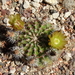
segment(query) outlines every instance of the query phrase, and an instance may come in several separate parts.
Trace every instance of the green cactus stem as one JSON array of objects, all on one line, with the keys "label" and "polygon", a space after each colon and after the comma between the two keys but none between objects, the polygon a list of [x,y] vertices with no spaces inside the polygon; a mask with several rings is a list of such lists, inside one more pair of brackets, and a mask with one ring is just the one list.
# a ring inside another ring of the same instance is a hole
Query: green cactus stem
[{"label": "green cactus stem", "polygon": [[[17,43],[18,46],[24,48],[22,50],[24,51],[26,56],[29,57],[30,56],[34,56],[34,58],[40,59],[40,58],[37,58],[45,54],[45,52],[47,52],[49,48],[48,41],[48,36],[51,32],[53,29],[51,29],[51,24],[49,24],[43,25],[43,24],[36,21],[34,22],[30,22],[25,24],[25,29],[22,30],[17,39],[18,42]],[[41,62],[44,58],[45,61],[45,56],[42,58],[41,58]],[[48,57],[47,58],[48,60]],[[43,62],[44,64],[44,61]]]},{"label": "green cactus stem", "polygon": [[[43,66],[45,66],[45,64],[50,64],[52,61],[49,57],[48,55],[45,55],[48,50],[50,50],[50,46],[48,44],[48,38],[49,40],[48,35],[54,30],[51,28],[51,24],[43,24],[37,21],[33,22],[31,22],[25,23],[25,25],[24,29],[21,30],[18,34],[18,36],[16,33],[15,38],[12,38],[16,40],[15,45],[20,48],[16,50],[19,50],[14,52],[18,52],[19,53],[13,56],[20,57],[18,56],[22,57],[20,56],[25,55],[25,57],[26,59],[30,57],[32,57],[37,61],[34,63],[39,62],[36,64],[40,65],[41,64]],[[13,23],[13,22],[11,22],[15,20],[11,17],[17,18],[13,16],[15,16],[20,17],[17,15],[13,15],[9,18],[12,18],[10,22],[11,24],[18,25],[18,24]],[[20,28],[18,26],[16,27],[15,25],[15,29],[17,29],[17,27]],[[19,21],[19,19],[17,20],[14,22],[18,21]]]}]

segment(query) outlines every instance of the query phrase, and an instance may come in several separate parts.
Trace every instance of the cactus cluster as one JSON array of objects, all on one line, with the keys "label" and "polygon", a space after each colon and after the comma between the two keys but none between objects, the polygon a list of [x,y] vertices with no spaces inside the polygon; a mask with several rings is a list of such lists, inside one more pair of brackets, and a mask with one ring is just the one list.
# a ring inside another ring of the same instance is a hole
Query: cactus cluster
[{"label": "cactus cluster", "polygon": [[[50,58],[46,55],[45,54],[49,49],[48,40],[49,40],[48,36],[52,31],[54,29],[51,28],[51,24],[47,24],[45,25],[37,21],[33,22],[30,22],[26,23],[24,29],[20,31],[19,35],[18,36],[15,40],[16,40],[16,46],[20,47],[19,48],[19,52],[20,50],[24,51],[24,55],[27,57],[34,56],[32,57],[36,58],[36,62],[37,60],[39,64],[40,63],[45,64],[45,63],[50,61],[51,62]],[[48,59],[47,60],[47,61],[44,60]]]},{"label": "cactus cluster", "polygon": [[[37,63],[38,61],[38,65],[43,65],[51,63],[50,64],[52,63],[52,59],[51,61],[50,58],[48,54],[45,54],[50,50],[50,46],[51,47],[58,49],[62,49],[65,45],[66,43],[64,34],[60,31],[56,31],[52,33],[52,36],[51,33],[53,30],[51,26],[51,24],[47,24],[46,22],[46,24],[42,24],[42,23],[38,21],[30,22],[25,23],[25,26],[24,23],[21,19],[20,15],[18,14],[14,14],[16,15],[10,15],[9,20],[9,22],[13,28],[13,29],[17,30],[21,30],[20,32],[13,37],[12,38],[12,39],[17,41],[15,43],[16,47],[13,48],[13,50],[16,55],[17,56],[13,55],[16,57],[23,57],[23,55],[27,57],[31,57],[32,55],[33,59],[34,57]],[[49,38],[48,36],[49,34]]]}]

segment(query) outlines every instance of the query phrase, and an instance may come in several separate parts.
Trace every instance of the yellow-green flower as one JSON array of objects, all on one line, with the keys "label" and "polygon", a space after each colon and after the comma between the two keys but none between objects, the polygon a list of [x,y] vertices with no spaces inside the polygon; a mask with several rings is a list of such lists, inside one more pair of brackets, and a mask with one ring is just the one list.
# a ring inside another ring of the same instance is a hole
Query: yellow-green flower
[{"label": "yellow-green flower", "polygon": [[25,24],[21,19],[21,18],[20,14],[13,14],[9,16],[9,23],[10,23],[12,28],[16,30],[20,30],[24,28],[24,24]]},{"label": "yellow-green flower", "polygon": [[60,31],[56,31],[51,35],[49,35],[49,39],[50,39],[48,44],[53,47],[57,49],[62,49],[65,45],[67,42],[65,39],[66,38],[64,34]]}]

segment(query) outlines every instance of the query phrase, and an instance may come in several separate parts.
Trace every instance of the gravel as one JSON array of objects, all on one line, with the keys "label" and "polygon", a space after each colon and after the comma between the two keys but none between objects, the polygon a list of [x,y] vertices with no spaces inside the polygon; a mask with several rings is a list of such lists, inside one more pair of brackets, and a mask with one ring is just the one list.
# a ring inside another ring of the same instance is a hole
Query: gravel
[{"label": "gravel", "polygon": [[75,8],[75,0],[64,0],[63,2],[63,6],[70,10],[74,10]]},{"label": "gravel", "polygon": [[[46,65],[44,68],[40,69],[42,68],[32,66],[27,63],[29,63],[33,61],[28,62],[30,61],[25,61],[25,63],[23,63],[24,59],[23,58],[18,60],[15,60],[12,56],[12,52],[11,52],[7,49],[5,47],[5,52],[7,53],[3,53],[3,47],[7,46],[6,45],[5,39],[2,40],[1,37],[0,38],[0,75],[75,75],[75,1],[73,0],[26,0],[22,1],[24,0],[18,0],[20,1],[16,0],[12,1],[12,0],[2,0],[1,4],[0,5],[0,25],[4,25],[5,27],[10,29],[12,30],[9,23],[7,22],[9,21],[8,17],[10,14],[14,14],[19,13],[21,14],[21,19],[26,22],[31,21],[29,20],[34,20],[38,19],[39,21],[44,23],[45,22],[51,23],[53,28],[55,31],[58,30],[62,30],[63,33],[67,36],[66,41],[67,39],[68,43],[62,50],[56,52],[57,55],[52,57],[53,61],[54,61],[52,65]],[[6,36],[7,32],[7,30],[6,29],[4,34],[3,29],[0,28],[0,37],[1,36],[3,36],[1,35]],[[8,3],[6,2],[8,1]],[[63,5],[60,5],[61,4]]]}]

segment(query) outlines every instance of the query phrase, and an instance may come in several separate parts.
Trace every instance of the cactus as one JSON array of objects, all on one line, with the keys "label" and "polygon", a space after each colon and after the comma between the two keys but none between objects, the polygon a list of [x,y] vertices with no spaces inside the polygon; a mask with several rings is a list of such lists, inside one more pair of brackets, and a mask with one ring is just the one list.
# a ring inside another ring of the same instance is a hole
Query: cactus
[{"label": "cactus", "polygon": [[[46,64],[52,64],[52,58],[51,60],[47,52],[49,52],[51,46],[52,47],[58,49],[62,49],[65,45],[66,44],[65,35],[60,31],[56,31],[51,34],[51,32],[54,30],[51,28],[51,24],[43,24],[37,21],[33,22],[29,22],[25,23],[25,27],[20,31],[19,31],[18,35],[17,33],[14,37],[11,38],[14,40],[16,40],[15,45],[16,45],[18,49],[16,51],[16,47],[15,50],[13,50],[15,54],[14,53],[14,57],[15,57],[19,58],[20,56],[20,58],[24,56],[23,55],[28,58],[28,57],[32,57],[35,58],[36,61],[34,62],[38,64],[38,66],[44,67]],[[12,21],[9,22],[12,24],[13,24]],[[17,17],[19,17],[18,15]],[[14,19],[10,19],[12,20]]]},{"label": "cactus", "polygon": [[[46,62],[48,61],[45,61],[46,59],[51,61],[49,57],[44,55],[49,49],[48,40],[49,39],[48,36],[51,32],[52,31],[51,26],[51,24],[42,25],[44,24],[41,23],[36,21],[34,22],[30,22],[25,24],[25,29],[24,29],[20,32],[18,36],[15,40],[17,41],[16,44],[17,46],[21,48],[21,50],[25,51],[24,52],[24,55],[27,57],[33,56],[35,58],[39,60],[39,63],[37,64],[42,63],[40,64],[45,64],[44,61]],[[39,58],[40,57],[42,58]]]}]

